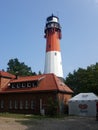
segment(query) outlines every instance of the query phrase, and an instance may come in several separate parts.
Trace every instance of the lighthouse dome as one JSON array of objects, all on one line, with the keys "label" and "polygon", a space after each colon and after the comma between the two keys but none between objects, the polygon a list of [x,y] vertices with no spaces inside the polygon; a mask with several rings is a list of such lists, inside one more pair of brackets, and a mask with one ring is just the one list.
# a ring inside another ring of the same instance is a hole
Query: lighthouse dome
[{"label": "lighthouse dome", "polygon": [[53,15],[51,17],[50,15],[47,19],[46,23],[54,22],[59,23],[59,18]]},{"label": "lighthouse dome", "polygon": [[54,28],[60,31],[61,29],[61,27],[59,23],[59,18],[55,16],[53,14],[46,19],[46,24],[44,32],[47,33],[45,32],[49,29],[53,29]]}]

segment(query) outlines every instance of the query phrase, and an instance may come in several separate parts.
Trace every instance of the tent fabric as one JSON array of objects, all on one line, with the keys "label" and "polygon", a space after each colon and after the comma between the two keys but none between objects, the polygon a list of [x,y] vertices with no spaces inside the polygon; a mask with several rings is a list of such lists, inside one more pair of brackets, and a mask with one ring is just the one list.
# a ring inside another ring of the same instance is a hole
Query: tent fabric
[{"label": "tent fabric", "polygon": [[81,93],[77,95],[70,99],[69,99],[68,103],[69,111],[69,115],[73,115],[88,116],[96,116],[97,111],[96,106],[96,105],[98,102],[98,97],[93,93]]},{"label": "tent fabric", "polygon": [[77,95],[70,99],[69,101],[80,101],[78,100],[82,101],[81,100],[85,101],[90,100],[98,100],[98,97],[93,93],[81,93]]}]

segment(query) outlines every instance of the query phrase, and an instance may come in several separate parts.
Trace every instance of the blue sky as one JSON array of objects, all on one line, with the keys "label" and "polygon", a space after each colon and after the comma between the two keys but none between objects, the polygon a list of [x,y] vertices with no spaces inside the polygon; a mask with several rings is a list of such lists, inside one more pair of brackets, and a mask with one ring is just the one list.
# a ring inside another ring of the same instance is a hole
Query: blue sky
[{"label": "blue sky", "polygon": [[84,68],[85,68],[90,65],[95,63],[98,62],[98,0],[0,0],[0,70],[5,69],[6,70],[9,59],[11,59],[18,58],[20,62],[24,62],[27,65],[33,69],[31,70],[37,72],[39,71],[44,72],[45,54],[46,41],[44,38],[44,30],[46,19],[49,16],[53,13],[55,15],[59,17],[61,26],[62,26],[62,38],[60,42],[61,47],[62,61],[63,65],[64,77],[66,77],[68,73],[78,69],[79,67]]}]

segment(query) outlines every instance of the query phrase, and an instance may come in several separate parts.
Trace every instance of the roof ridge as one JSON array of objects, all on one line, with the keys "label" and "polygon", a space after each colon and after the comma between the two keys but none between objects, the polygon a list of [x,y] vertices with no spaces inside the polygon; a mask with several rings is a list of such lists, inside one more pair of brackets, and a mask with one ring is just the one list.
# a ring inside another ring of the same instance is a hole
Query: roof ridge
[{"label": "roof ridge", "polygon": [[31,77],[36,77],[40,76],[38,77],[45,76],[45,74],[41,74],[39,75],[29,75],[23,76],[19,76],[19,78]]},{"label": "roof ridge", "polygon": [[[53,77],[57,88],[59,91],[58,82],[57,81],[58,77],[54,74],[52,74]],[[57,78],[57,79],[56,80],[56,78]]]},{"label": "roof ridge", "polygon": [[[53,73],[53,76],[55,80],[56,86],[59,91],[63,91],[69,92],[73,93],[73,91],[62,81],[55,75]],[[62,90],[61,90],[60,86],[61,88],[60,84],[62,84],[62,88],[63,90]],[[69,90],[64,90],[64,89],[65,88]]]},{"label": "roof ridge", "polygon": [[0,71],[0,75],[2,78],[2,76],[11,78],[15,78],[15,75],[5,71]]}]

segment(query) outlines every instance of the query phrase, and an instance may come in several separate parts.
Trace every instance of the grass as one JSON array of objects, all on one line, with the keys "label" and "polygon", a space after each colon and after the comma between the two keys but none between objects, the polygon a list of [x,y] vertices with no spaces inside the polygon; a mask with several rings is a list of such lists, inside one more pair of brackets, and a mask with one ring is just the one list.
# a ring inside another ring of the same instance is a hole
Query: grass
[{"label": "grass", "polygon": [[23,114],[19,114],[7,113],[0,113],[0,117],[15,118],[20,119],[21,118],[25,118],[23,119],[28,118],[26,119],[31,118],[40,118],[40,116],[34,115],[29,115]]},{"label": "grass", "polygon": [[51,117],[52,116],[43,116],[39,115],[27,114],[29,115],[25,114],[20,114],[6,113],[0,113],[0,117],[12,118],[21,119],[21,118],[24,119],[40,119],[53,118],[63,118],[67,115],[59,115]]}]

